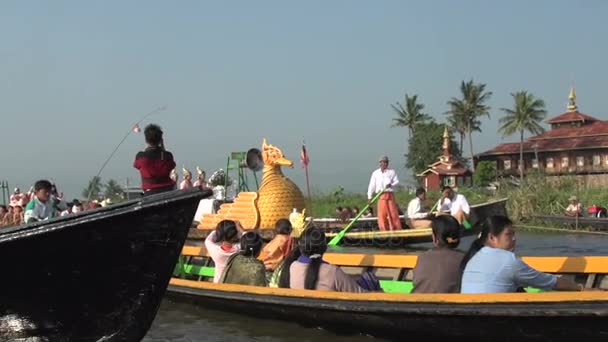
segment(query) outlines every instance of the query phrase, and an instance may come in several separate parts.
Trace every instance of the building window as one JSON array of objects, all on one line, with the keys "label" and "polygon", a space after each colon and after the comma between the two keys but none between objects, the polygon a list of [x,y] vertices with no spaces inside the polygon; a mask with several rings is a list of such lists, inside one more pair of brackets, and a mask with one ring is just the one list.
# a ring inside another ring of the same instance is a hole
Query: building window
[{"label": "building window", "polygon": [[607,166],[608,166],[608,155],[604,155],[604,165]]},{"label": "building window", "polygon": [[568,157],[562,157],[561,162],[561,167],[564,168],[568,168],[569,166],[569,161]]},{"label": "building window", "polygon": [[584,157],[582,156],[577,156],[576,161],[577,168],[578,167],[583,167],[584,165]]},{"label": "building window", "polygon": [[553,158],[547,158],[546,161],[546,167],[549,168],[553,168],[554,166],[554,162]]},{"label": "building window", "polygon": [[512,166],[511,164],[511,160],[504,160],[504,169],[506,170],[510,170]]},{"label": "building window", "polygon": [[448,176],[443,178],[443,184],[444,186],[448,186],[452,187],[456,186],[456,181],[454,176]]},{"label": "building window", "polygon": [[464,185],[464,177],[457,177],[457,186],[459,187]]},{"label": "building window", "polygon": [[532,159],[532,168],[539,168],[538,159]]},{"label": "building window", "polygon": [[599,166],[601,163],[601,159],[600,155],[594,155],[593,158],[593,166]]}]

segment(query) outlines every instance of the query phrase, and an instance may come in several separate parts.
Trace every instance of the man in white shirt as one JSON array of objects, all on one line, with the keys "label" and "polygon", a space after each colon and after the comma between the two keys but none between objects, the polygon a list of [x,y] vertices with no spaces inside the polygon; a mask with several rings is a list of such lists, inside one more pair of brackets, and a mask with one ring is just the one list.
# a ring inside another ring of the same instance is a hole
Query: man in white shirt
[{"label": "man in white shirt", "polygon": [[566,209],[565,215],[573,217],[578,216],[583,216],[582,214],[583,212],[581,203],[579,202],[577,197],[572,195],[569,199],[570,204],[569,205]]},{"label": "man in white shirt", "polygon": [[461,226],[467,218],[470,213],[470,208],[469,204],[464,195],[460,194],[456,194],[452,188],[448,186],[444,186],[442,190],[442,196],[439,200],[437,205],[439,213],[448,213],[457,219]]},{"label": "man in white shirt", "polygon": [[368,199],[368,203],[370,203],[373,196],[384,189],[384,193],[378,198],[377,213],[377,218],[380,231],[401,229],[401,223],[397,206],[394,194],[394,188],[399,182],[396,172],[392,169],[388,169],[389,160],[387,156],[382,156],[379,160],[380,167],[372,173],[367,193]]},{"label": "man in white shirt", "polygon": [[412,228],[427,228],[431,227],[430,213],[426,209],[424,203],[426,199],[426,190],[423,188],[418,188],[416,191],[416,197],[409,202],[407,210],[408,225]]}]

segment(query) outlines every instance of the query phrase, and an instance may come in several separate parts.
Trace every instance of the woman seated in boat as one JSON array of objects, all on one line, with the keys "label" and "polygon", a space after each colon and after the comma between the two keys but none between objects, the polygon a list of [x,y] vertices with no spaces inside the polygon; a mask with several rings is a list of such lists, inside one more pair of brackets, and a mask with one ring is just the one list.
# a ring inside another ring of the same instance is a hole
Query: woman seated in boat
[{"label": "woman seated in boat", "polygon": [[234,254],[240,251],[239,239],[243,231],[243,229],[238,221],[228,220],[221,220],[218,224],[215,230],[206,237],[205,242],[205,246],[209,255],[214,262],[215,266],[214,282],[218,283],[225,267],[230,257]]},{"label": "woman seated in boat", "polygon": [[566,216],[574,217],[578,216],[579,217],[583,216],[583,211],[581,203],[579,202],[577,197],[572,195],[569,199],[569,206],[567,207],[565,212]]},{"label": "woman seated in boat", "polygon": [[464,252],[456,249],[460,242],[460,224],[453,216],[443,215],[434,218],[431,222],[433,243],[435,247],[423,253],[418,256],[417,263],[413,271],[413,279],[414,287],[412,293],[456,293],[460,292],[460,265],[464,256]]},{"label": "woman seated in boat", "polygon": [[[289,286],[293,289],[303,289],[348,292],[366,292],[355,280],[343,272],[340,267],[326,263],[322,259],[323,255],[327,249],[326,237],[323,231],[315,227],[309,227],[303,233],[298,242],[299,251],[301,255],[289,265]],[[284,265],[283,273],[287,271],[287,265]]]},{"label": "woman seated in boat", "polygon": [[229,259],[220,279],[220,283],[225,283],[258,286],[266,286],[266,275],[264,263],[257,259],[262,248],[262,237],[256,232],[248,232],[243,234],[240,240],[240,247],[241,251],[233,254]]},{"label": "woman seated in boat", "polygon": [[481,234],[473,243],[463,259],[461,266],[462,272],[461,293],[483,293],[516,292],[525,287],[532,287],[547,290],[582,291],[583,286],[566,277],[561,277],[551,274],[540,272],[526,264],[513,253],[516,244],[515,233],[512,221],[505,216],[490,216],[483,222]]},{"label": "woman seated in boat", "polygon": [[292,231],[292,223],[287,219],[278,219],[275,225],[275,236],[262,250],[258,258],[260,260],[264,263],[266,270],[273,272],[279,263],[283,261],[285,257],[291,250],[291,239],[290,235]]}]

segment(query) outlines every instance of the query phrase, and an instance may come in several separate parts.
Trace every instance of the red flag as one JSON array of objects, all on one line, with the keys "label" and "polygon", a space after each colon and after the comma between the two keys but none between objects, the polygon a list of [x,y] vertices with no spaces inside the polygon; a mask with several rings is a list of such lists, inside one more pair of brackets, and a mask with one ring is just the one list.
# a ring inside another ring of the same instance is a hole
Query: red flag
[{"label": "red flag", "polygon": [[301,156],[300,154],[300,159],[302,166],[303,167],[307,167],[309,163],[309,157],[304,143],[302,146]]},{"label": "red flag", "polygon": [[136,124],[133,128],[133,132],[136,133],[137,133],[141,132],[141,128],[140,128],[139,124]]}]

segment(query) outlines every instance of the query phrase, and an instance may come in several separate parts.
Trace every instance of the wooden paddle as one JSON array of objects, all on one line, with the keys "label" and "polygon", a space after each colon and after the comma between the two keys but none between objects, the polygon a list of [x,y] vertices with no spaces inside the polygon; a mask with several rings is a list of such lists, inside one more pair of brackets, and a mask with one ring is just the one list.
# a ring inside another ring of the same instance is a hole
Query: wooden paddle
[{"label": "wooden paddle", "polygon": [[357,220],[362,216],[364,212],[366,212],[368,208],[376,202],[380,196],[380,195],[384,193],[385,189],[383,189],[374,196],[370,203],[369,203],[361,210],[359,212],[351,222],[341,231],[333,238],[332,238],[328,244],[328,246],[336,246],[342,239],[346,233]]}]

